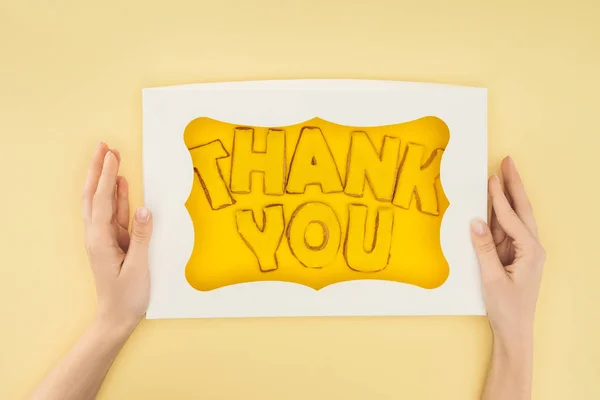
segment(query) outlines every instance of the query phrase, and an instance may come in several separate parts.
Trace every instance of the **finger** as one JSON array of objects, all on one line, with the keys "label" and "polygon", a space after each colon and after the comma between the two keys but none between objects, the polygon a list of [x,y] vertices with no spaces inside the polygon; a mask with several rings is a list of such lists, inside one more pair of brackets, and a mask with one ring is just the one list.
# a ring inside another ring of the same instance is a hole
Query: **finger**
[{"label": "finger", "polygon": [[498,176],[494,175],[489,179],[489,191],[492,202],[493,208],[496,214],[499,224],[506,234],[515,240],[526,241],[533,237],[527,228],[510,205],[502,189]]},{"label": "finger", "polygon": [[496,248],[492,234],[487,225],[483,220],[477,219],[471,223],[471,236],[473,245],[481,268],[482,280],[484,283],[497,280],[506,277],[506,273],[500,261]]},{"label": "finger", "polygon": [[128,230],[129,222],[129,215],[130,211],[129,208],[128,185],[127,180],[121,176],[117,176],[117,198],[116,205],[117,203],[116,218],[117,222],[120,226],[126,230]]},{"label": "finger", "polygon": [[502,179],[499,177],[503,191],[504,194],[510,206],[514,209],[513,200],[510,193],[507,189],[505,180],[503,180],[504,176],[503,175]]},{"label": "finger", "polygon": [[108,151],[108,146],[104,143],[100,141],[95,151],[88,169],[83,191],[83,208],[84,218],[87,222],[91,219],[93,199],[98,185],[98,183],[102,170],[103,161],[105,156]]},{"label": "finger", "polygon": [[520,176],[511,157],[506,157],[502,162],[501,167],[505,185],[508,193],[512,199],[513,208],[519,217],[535,238],[538,236],[537,225],[533,214],[533,210]]},{"label": "finger", "polygon": [[106,222],[110,222],[113,218],[115,199],[115,193],[118,169],[118,162],[112,151],[108,151],[105,156],[101,174],[98,182],[98,186],[94,195],[93,212],[93,218]]},{"label": "finger", "polygon": [[505,239],[506,238],[506,234],[500,225],[498,221],[497,216],[494,210],[492,209],[489,226],[493,237],[496,244],[502,243]]},{"label": "finger", "polygon": [[491,203],[490,184],[488,179],[488,200],[490,212],[489,213],[489,227],[491,231],[493,237],[496,244],[497,245],[506,239],[506,234],[500,225],[498,221],[496,213]]},{"label": "finger", "polygon": [[121,159],[120,152],[115,148],[111,148],[110,151],[116,156],[117,160],[119,163],[120,165]]},{"label": "finger", "polygon": [[[114,191],[113,211],[113,215],[117,215],[118,187],[116,187]],[[115,148],[111,148],[110,150],[115,156],[117,160],[118,164],[118,168],[120,168],[120,164],[121,160],[120,152]],[[118,183],[118,176],[117,178],[117,185]]]},{"label": "finger", "polygon": [[146,207],[141,207],[136,210],[132,225],[132,230],[129,248],[124,263],[124,269],[131,268],[148,268],[148,250],[152,233],[152,217],[150,212]]}]

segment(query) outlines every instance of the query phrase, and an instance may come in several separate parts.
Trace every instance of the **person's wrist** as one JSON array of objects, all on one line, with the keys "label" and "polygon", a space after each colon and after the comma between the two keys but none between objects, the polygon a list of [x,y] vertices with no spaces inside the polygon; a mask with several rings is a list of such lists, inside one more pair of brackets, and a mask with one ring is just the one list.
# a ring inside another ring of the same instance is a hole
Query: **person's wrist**
[{"label": "person's wrist", "polygon": [[515,360],[524,361],[532,357],[533,349],[533,326],[525,326],[512,330],[509,331],[492,328],[493,338],[493,351],[509,359]]},{"label": "person's wrist", "polygon": [[117,354],[125,344],[131,335],[132,330],[125,326],[115,325],[96,315],[92,322],[88,327],[84,335],[89,342],[93,343],[94,348],[102,354]]},{"label": "person's wrist", "polygon": [[134,316],[124,316],[116,315],[112,313],[103,311],[102,309],[99,309],[96,314],[92,326],[94,329],[115,340],[127,340],[136,328],[141,319]]}]

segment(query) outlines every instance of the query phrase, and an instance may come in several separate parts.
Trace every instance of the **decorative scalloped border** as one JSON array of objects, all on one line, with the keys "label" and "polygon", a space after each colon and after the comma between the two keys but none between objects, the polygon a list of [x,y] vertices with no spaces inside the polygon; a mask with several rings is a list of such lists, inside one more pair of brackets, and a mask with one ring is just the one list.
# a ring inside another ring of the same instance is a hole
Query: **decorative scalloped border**
[{"label": "decorative scalloped border", "polygon": [[[253,127],[262,128],[275,128],[284,130],[294,125],[276,126],[261,126],[253,125]],[[311,286],[298,283],[294,283],[299,285],[308,287],[316,291],[322,290],[326,287],[345,282],[344,281],[338,282],[328,284],[318,289],[312,288]],[[330,123],[333,121],[328,121],[318,116],[314,116],[299,123],[306,126],[306,123],[315,119],[319,119]],[[364,129],[367,130],[375,126],[352,126],[352,128]],[[190,185],[190,191],[183,205],[187,204],[191,196],[192,189],[193,185]],[[189,157],[190,164],[192,165],[191,168],[193,168],[193,162],[191,158],[190,150],[186,147],[187,152]],[[188,216],[193,228],[194,228],[194,222],[189,214],[189,209],[188,212]],[[188,258],[192,258],[191,257],[194,250],[195,243],[194,239],[194,244]],[[248,124],[242,123],[235,123],[234,125],[248,126]],[[448,277],[438,286],[431,289],[435,289],[445,283]],[[233,284],[225,285],[226,286],[233,286],[243,284],[241,283],[237,283]],[[446,209],[441,214],[442,220],[443,224],[443,219],[446,212]],[[392,126],[396,124],[387,125],[381,125],[378,127],[383,127]],[[442,187],[442,190],[444,190],[444,185],[440,178],[440,183]],[[214,121],[223,123],[224,121],[215,120],[215,119],[210,118]],[[211,289],[211,291],[221,289],[219,288]],[[442,155],[441,160],[443,161],[445,155]],[[352,204],[352,198],[349,197],[349,200]],[[441,225],[439,233],[441,238]],[[290,226],[286,226],[286,233],[289,227]],[[417,120],[413,120],[411,121],[405,121],[408,122],[413,122]],[[436,149],[434,151],[436,152],[440,149]],[[293,249],[289,248],[292,252],[293,254]],[[347,170],[346,172],[346,180],[347,178]],[[429,157],[433,157],[430,154]],[[395,171],[399,173],[399,170]],[[351,268],[348,264],[348,268]],[[427,160],[427,165],[429,162]],[[246,243],[248,246],[250,244]],[[419,287],[421,286],[415,285]],[[193,121],[189,122],[192,123]],[[398,160],[401,161],[403,160]],[[444,193],[445,195],[445,190]],[[195,228],[194,231],[195,233]],[[443,255],[443,250],[442,253]],[[187,263],[186,266],[187,268]],[[413,283],[408,283],[411,284]]]}]

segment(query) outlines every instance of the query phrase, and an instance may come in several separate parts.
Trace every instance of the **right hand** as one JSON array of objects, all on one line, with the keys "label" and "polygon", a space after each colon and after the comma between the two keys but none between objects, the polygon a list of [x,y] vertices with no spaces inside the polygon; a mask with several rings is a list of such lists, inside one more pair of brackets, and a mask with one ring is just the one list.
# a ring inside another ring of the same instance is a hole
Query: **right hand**
[{"label": "right hand", "polygon": [[483,220],[476,220],[471,224],[472,239],[481,268],[484,301],[486,306],[489,320],[495,339],[507,344],[519,340],[532,338],[534,317],[544,263],[546,258],[545,251],[540,243],[532,208],[524,189],[521,179],[512,159],[508,157],[503,160],[501,168],[506,188],[505,192],[497,175],[493,175],[488,181],[488,189],[492,204],[492,215],[489,227]]}]

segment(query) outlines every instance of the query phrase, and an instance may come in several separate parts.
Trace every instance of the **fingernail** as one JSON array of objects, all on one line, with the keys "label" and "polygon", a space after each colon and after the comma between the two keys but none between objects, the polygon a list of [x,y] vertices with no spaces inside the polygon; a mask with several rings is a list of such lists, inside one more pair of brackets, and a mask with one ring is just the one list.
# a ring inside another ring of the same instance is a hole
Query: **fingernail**
[{"label": "fingernail", "polygon": [[471,223],[471,229],[474,234],[478,236],[482,236],[485,234],[486,230],[486,224],[483,220],[479,219],[475,220]]},{"label": "fingernail", "polygon": [[136,219],[140,222],[147,222],[149,219],[150,214],[148,209],[144,207],[141,207],[136,210]]},{"label": "fingernail", "polygon": [[493,181],[499,182],[499,178],[497,174],[494,173],[491,177],[490,179]]},{"label": "fingernail", "polygon": [[112,149],[111,150],[111,151],[115,156],[120,163],[121,158],[120,157],[120,151],[119,153],[118,149],[114,148]]},{"label": "fingernail", "polygon": [[105,157],[105,161],[108,160],[111,154],[111,153],[110,149],[106,154]]},{"label": "fingernail", "polygon": [[103,144],[103,142],[101,141],[99,142],[98,143],[96,149],[100,148]]},{"label": "fingernail", "polygon": [[513,158],[511,156],[507,156],[507,159],[510,164],[514,166],[515,164]]}]

